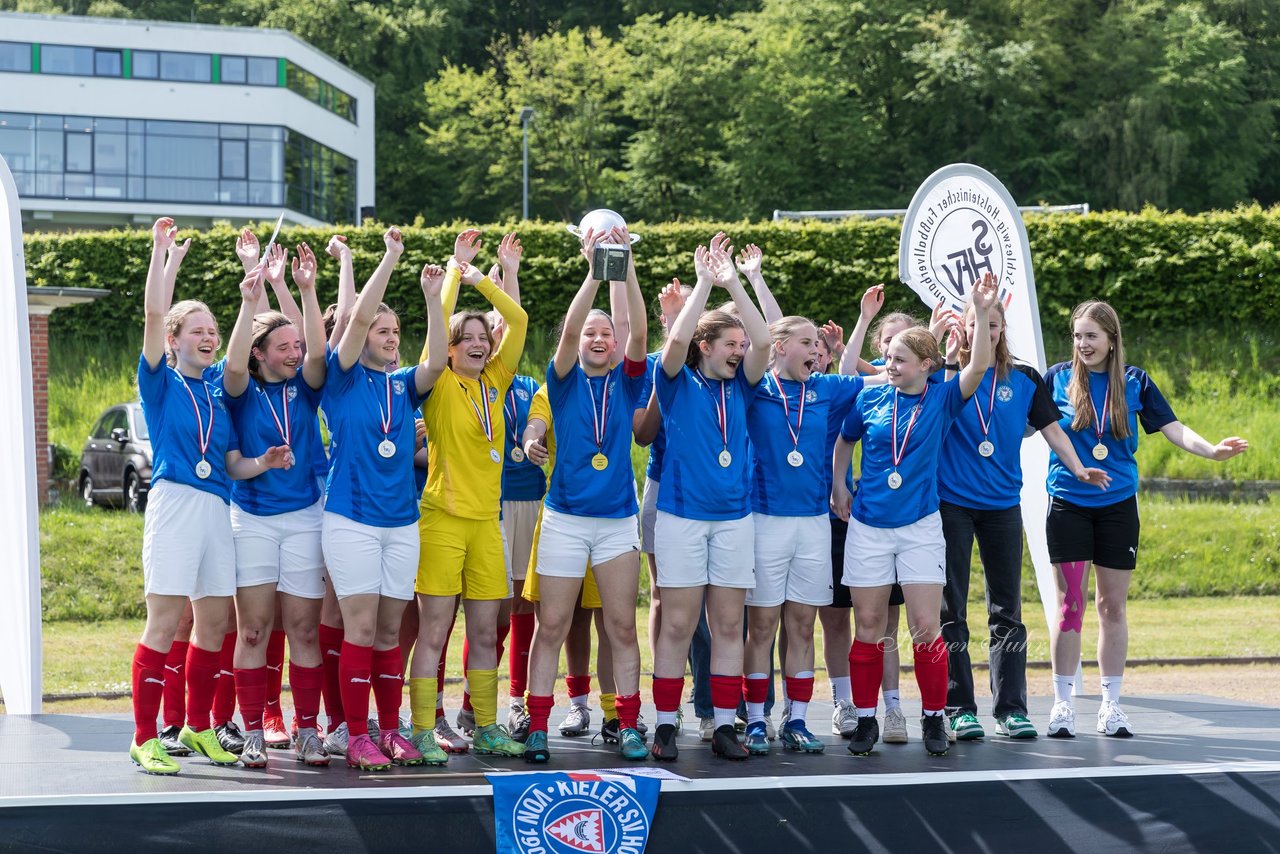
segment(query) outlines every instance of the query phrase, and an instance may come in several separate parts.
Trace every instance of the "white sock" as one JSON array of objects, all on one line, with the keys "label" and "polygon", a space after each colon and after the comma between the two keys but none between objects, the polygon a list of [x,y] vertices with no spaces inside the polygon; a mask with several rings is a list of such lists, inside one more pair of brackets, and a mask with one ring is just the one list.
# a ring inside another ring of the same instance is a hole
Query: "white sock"
[{"label": "white sock", "polygon": [[657,714],[657,725],[660,726],[666,724],[675,725],[677,716],[675,711],[668,712],[658,711]]},{"label": "white sock", "polygon": [[572,705],[579,705],[586,706],[590,695],[580,695],[578,696],[572,696],[569,698]]},{"label": "white sock", "polygon": [[845,676],[843,677],[831,677],[831,682],[833,702],[842,700],[851,702],[852,698],[851,693],[851,677]]},{"label": "white sock", "polygon": [[943,710],[939,709],[935,710],[922,709],[923,716],[937,716],[939,717],[943,715]]},{"label": "white sock", "polygon": [[1104,700],[1113,703],[1118,703],[1120,699],[1122,680],[1122,676],[1101,676],[1101,686]]},{"label": "white sock", "polygon": [[858,717],[874,717],[878,708],[874,706],[870,708],[857,708],[856,711]]},{"label": "white sock", "polygon": [[807,710],[809,703],[795,700],[791,701],[790,714],[788,719],[789,723],[802,725],[806,722]]},{"label": "white sock", "polygon": [[1054,673],[1053,680],[1055,703],[1063,702],[1073,706],[1072,693],[1074,682],[1074,675],[1062,675]]},{"label": "white sock", "polygon": [[714,708],[714,724],[717,729],[725,725],[733,726],[736,716],[736,709],[730,708],[728,709]]},{"label": "white sock", "polygon": [[898,708],[900,707],[900,692],[897,688],[890,690],[885,690],[882,692],[886,711]]}]

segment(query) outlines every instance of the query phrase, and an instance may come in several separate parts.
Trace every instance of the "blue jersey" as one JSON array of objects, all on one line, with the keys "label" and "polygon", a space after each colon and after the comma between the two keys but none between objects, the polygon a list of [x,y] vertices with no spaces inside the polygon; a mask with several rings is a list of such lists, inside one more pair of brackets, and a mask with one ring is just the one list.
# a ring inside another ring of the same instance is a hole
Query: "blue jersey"
[{"label": "blue jersey", "polygon": [[[413,457],[418,445],[415,434],[414,412],[421,404],[414,381],[415,365],[389,373],[371,370],[357,362],[343,371],[336,351],[329,356],[324,403],[330,431],[331,465],[326,486],[325,510],[373,527],[402,527],[418,520],[418,503],[415,499]],[[379,446],[385,439],[393,443],[396,452],[390,457],[381,456]],[[392,402],[388,413],[388,393]]]},{"label": "blue jersey", "polygon": [[252,479],[233,482],[231,497],[237,506],[254,515],[269,516],[302,509],[315,503],[320,497],[310,456],[319,443],[317,413],[321,393],[307,385],[300,366],[295,375],[285,382],[262,383],[251,376],[245,392],[238,397],[227,396],[226,401],[243,455],[250,458],[258,457],[272,447],[286,443],[282,431],[287,420],[291,446],[294,450],[294,465],[290,468],[269,470]]},{"label": "blue jersey", "polygon": [[[1022,486],[1021,447],[1027,426],[1038,431],[1056,422],[1060,415],[1040,374],[1028,365],[1013,365],[1007,377],[996,382],[995,368],[988,368],[972,398],[966,404],[944,440],[938,489],[941,500],[968,508],[994,510],[1013,508],[1019,505]],[[979,446],[989,440],[993,453],[985,458],[979,453]]]},{"label": "blue jersey", "polygon": [[[637,514],[635,478],[631,462],[632,418],[644,381],[644,364],[625,360],[601,377],[588,377],[576,362],[564,379],[557,378],[553,360],[547,371],[547,392],[556,436],[557,456],[545,502],[548,508],[567,514],[604,518],[624,518]],[[598,453],[607,457],[607,468],[595,470],[591,461]],[[603,420],[603,444],[598,447],[596,425]]]},{"label": "blue jersey", "polygon": [[[848,442],[862,441],[861,472],[852,507],[852,516],[864,524],[879,528],[895,528],[913,524],[938,510],[937,476],[943,439],[966,402],[961,393],[958,378],[947,382],[929,384],[921,395],[898,394],[896,434],[900,461],[896,467],[892,462],[895,388],[889,385],[864,388],[841,428],[841,435]],[[902,479],[898,489],[890,488],[888,480],[895,470]],[[912,426],[912,412],[918,413]]]},{"label": "blue jersey", "polygon": [[1106,422],[1101,442],[1108,452],[1106,458],[1098,462],[1092,453],[1099,440],[1094,425],[1078,432],[1071,427],[1075,412],[1067,393],[1072,374],[1072,364],[1065,362],[1052,366],[1044,378],[1062,415],[1059,423],[1070,440],[1077,455],[1085,465],[1105,469],[1112,478],[1111,486],[1106,492],[1077,480],[1053,452],[1050,456],[1047,486],[1050,495],[1081,506],[1100,507],[1123,501],[1136,494],[1138,483],[1138,471],[1135,456],[1138,443],[1138,422],[1148,434],[1157,432],[1160,428],[1178,420],[1169,404],[1150,377],[1138,367],[1125,366],[1125,397],[1129,415],[1129,438],[1121,440],[1114,438],[1104,404],[1109,383],[1109,374],[1090,372],[1090,389],[1094,408]]},{"label": "blue jersey", "polygon": [[[313,477],[323,480],[327,478],[329,467],[329,450],[326,443],[328,434],[327,420],[323,410],[323,403],[324,387],[321,391],[321,407],[317,413],[314,439],[310,451],[310,458]],[[326,365],[332,349],[326,344]]]},{"label": "blue jersey", "polygon": [[535,378],[516,374],[503,400],[505,414],[506,430],[505,451],[501,485],[502,501],[537,501],[542,499],[547,489],[546,477],[541,467],[533,464],[522,456],[519,462],[512,458],[513,449],[522,448],[522,435],[527,426],[530,403],[539,386]]},{"label": "blue jersey", "polygon": [[[658,429],[652,442],[649,446],[649,451],[645,474],[646,478],[655,482],[660,482],[664,451],[666,444],[665,426],[660,419]],[[646,359],[645,381],[640,397],[637,402],[637,409],[646,409],[653,392],[656,372],[661,371],[661,352],[649,354]]]},{"label": "blue jersey", "polygon": [[[733,379],[724,381],[707,380],[694,369],[684,366],[673,379],[659,366],[655,378],[655,387],[668,440],[663,456],[657,509],[683,518],[712,521],[743,518],[751,512],[749,442],[746,426],[746,409],[757,388],[746,380],[744,371],[740,368]],[[726,449],[730,456],[728,466],[722,466],[718,460]],[[718,413],[723,398],[726,422],[722,427]]]},{"label": "blue jersey", "polygon": [[[815,373],[803,384],[792,380],[778,380],[771,374],[765,374],[747,411],[747,423],[753,453],[752,508],[754,512],[774,516],[816,516],[828,511],[832,472],[832,456],[827,447],[828,425],[833,419],[838,426],[865,384],[863,378]],[[798,451],[801,465],[793,466],[788,455]]]},{"label": "blue jersey", "polygon": [[[238,443],[224,400],[221,371],[206,371],[204,379],[186,378],[162,360],[154,370],[141,355],[137,373],[139,393],[153,449],[152,481],[168,480],[208,492],[229,502],[231,483],[226,470],[225,457],[227,451],[238,449]],[[199,478],[195,470],[203,457],[211,469],[209,477]],[[207,438],[205,454],[201,453],[201,442]]]}]

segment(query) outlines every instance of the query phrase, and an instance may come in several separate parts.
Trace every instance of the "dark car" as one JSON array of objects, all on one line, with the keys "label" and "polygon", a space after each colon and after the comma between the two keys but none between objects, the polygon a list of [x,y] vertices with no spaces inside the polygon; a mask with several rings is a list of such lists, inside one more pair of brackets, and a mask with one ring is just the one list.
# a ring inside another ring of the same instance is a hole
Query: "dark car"
[{"label": "dark car", "polygon": [[94,426],[82,452],[79,485],[80,494],[86,505],[106,504],[121,506],[132,512],[144,511],[152,473],[152,449],[140,402],[115,405],[105,411]]}]

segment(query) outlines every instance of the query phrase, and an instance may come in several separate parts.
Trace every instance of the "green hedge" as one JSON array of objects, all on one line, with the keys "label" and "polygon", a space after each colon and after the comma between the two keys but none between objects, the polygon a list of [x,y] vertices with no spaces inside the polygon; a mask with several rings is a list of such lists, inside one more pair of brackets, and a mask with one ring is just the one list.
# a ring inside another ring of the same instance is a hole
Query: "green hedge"
[{"label": "green hedge", "polygon": [[[1280,209],[1248,208],[1198,215],[1158,212],[1031,216],[1027,222],[1047,343],[1065,332],[1071,308],[1086,297],[1110,300],[1126,322],[1149,328],[1212,324],[1226,328],[1243,320],[1253,325],[1280,323],[1276,246],[1280,245]],[[688,222],[633,226],[644,237],[635,258],[648,297],[674,276],[692,277],[691,250],[718,229],[729,231],[738,246],[754,241],[766,251],[765,274],[786,310],[849,324],[855,316],[857,297],[871,283],[896,281],[899,220],[881,219],[840,222],[726,223]],[[149,254],[149,231],[34,234],[25,236],[28,281],[33,285],[110,288],[111,297],[90,305],[60,310],[51,317],[53,335],[94,338],[134,332],[141,323],[143,286]],[[525,252],[520,285],[535,330],[550,330],[558,323],[585,269],[574,240],[561,225],[530,223],[519,228]],[[233,251],[235,230],[221,225],[196,237],[178,284],[177,296],[205,299],[225,325],[233,321],[238,305],[239,266]],[[420,340],[424,323],[416,273],[425,262],[445,260],[459,226],[405,227],[406,252],[388,290],[388,302],[401,311],[406,334]],[[381,225],[345,230],[354,253],[358,283],[371,272],[382,252]],[[306,240],[320,254],[332,230],[291,228],[281,234],[287,245]],[[336,291],[336,263],[322,254],[322,302]],[[490,264],[503,226],[486,226],[479,263]],[[921,312],[920,302],[903,286],[891,289],[890,306]],[[259,224],[256,231],[265,242],[270,228]]]}]

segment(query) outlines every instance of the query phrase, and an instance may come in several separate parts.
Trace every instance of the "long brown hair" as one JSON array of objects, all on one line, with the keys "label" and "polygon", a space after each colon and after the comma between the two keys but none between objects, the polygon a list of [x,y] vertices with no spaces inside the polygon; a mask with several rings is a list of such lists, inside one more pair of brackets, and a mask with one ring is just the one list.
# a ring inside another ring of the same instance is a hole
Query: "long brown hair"
[{"label": "long brown hair", "polygon": [[269,311],[255,315],[252,326],[252,340],[248,362],[248,367],[251,375],[260,382],[264,381],[261,375],[261,364],[254,354],[254,350],[265,350],[267,338],[274,332],[283,327],[292,325],[291,321],[284,314],[274,311]]},{"label": "long brown hair", "polygon": [[686,358],[686,365],[692,368],[697,368],[702,354],[700,347],[701,342],[705,341],[711,343],[717,340],[727,331],[734,328],[746,331],[742,321],[737,317],[719,309],[713,309],[703,313],[700,317],[696,328],[691,340]]},{"label": "long brown hair", "polygon": [[[492,359],[494,347],[492,331],[487,313],[472,311],[457,312],[450,316],[448,324],[449,334],[448,346],[451,348],[461,343],[466,325],[470,320],[477,320],[481,322],[484,328],[484,332],[491,348],[490,357]],[[452,360],[450,355],[447,361],[448,366],[452,369]]]},{"label": "long brown hair", "polygon": [[[996,369],[996,379],[1006,379],[1012,368],[1013,360],[1009,350],[1006,335],[1007,324],[1004,305],[997,299],[993,308],[1001,317],[1001,331],[993,350],[992,364]],[[967,336],[957,355],[958,362],[962,367],[970,364],[972,353],[972,342]],[[967,330],[968,321],[972,316],[976,319],[974,305],[970,301],[966,306],[961,318],[961,328]],[[989,336],[989,329],[985,329],[981,332]],[[975,324],[975,336],[979,332]]]},{"label": "long brown hair", "polygon": [[[1109,417],[1112,437],[1126,440],[1131,434],[1129,426],[1129,411],[1125,392],[1126,388],[1125,361],[1121,325],[1118,315],[1108,303],[1101,301],[1089,301],[1076,306],[1071,319],[1071,332],[1074,339],[1074,326],[1079,319],[1086,318],[1095,322],[1108,337],[1111,348],[1106,365],[1110,398]],[[1094,415],[1090,389],[1089,371],[1073,343],[1072,356],[1072,375],[1067,388],[1068,399],[1075,411],[1071,427],[1075,432],[1094,427]]]}]

